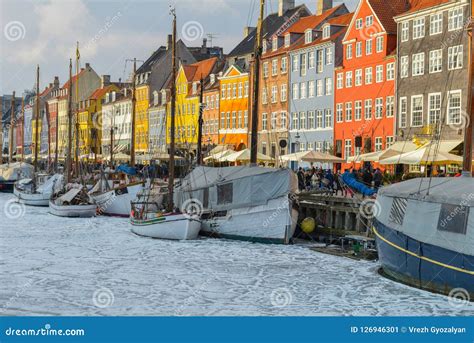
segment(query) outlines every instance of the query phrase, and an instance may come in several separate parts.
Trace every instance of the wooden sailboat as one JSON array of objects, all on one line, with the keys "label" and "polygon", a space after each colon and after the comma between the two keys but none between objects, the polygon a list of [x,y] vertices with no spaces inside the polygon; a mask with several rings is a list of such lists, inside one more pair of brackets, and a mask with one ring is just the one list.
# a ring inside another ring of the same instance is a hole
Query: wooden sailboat
[{"label": "wooden sailboat", "polygon": [[176,77],[176,16],[175,9],[171,9],[171,13],[173,17],[172,66],[171,87],[171,114],[170,153],[168,191],[164,193],[165,187],[158,187],[158,189],[149,188],[139,195],[137,200],[133,202],[130,217],[133,232],[138,235],[148,237],[161,239],[184,240],[196,239],[197,238],[201,228],[200,218],[192,213],[180,213],[175,211],[173,198],[174,192],[174,168],[175,146],[175,131],[176,89],[175,85]]},{"label": "wooden sailboat", "polygon": [[28,178],[17,181],[14,187],[14,194],[18,199],[19,202],[32,206],[48,206],[53,190],[55,184],[59,177],[59,175],[57,175],[50,177],[50,175],[38,172],[38,151],[40,146],[39,137],[39,109],[40,105],[39,92],[39,73],[40,69],[38,64],[37,68],[36,79],[35,129],[35,138],[34,171],[33,178]]},{"label": "wooden sailboat", "polygon": [[[76,183],[71,183],[72,161],[72,122],[73,118],[72,103],[72,60],[70,60],[69,73],[68,106],[68,144],[67,148],[66,183],[61,189],[53,195],[49,203],[50,211],[51,214],[62,217],[91,217],[96,216],[97,206],[93,200],[89,195],[86,188],[82,184]],[[79,52],[77,49],[77,56],[76,63],[79,64]],[[76,76],[76,90],[78,87],[78,76]],[[77,115],[77,110],[76,113],[76,120],[78,120]],[[78,100],[76,95],[76,102]]]}]

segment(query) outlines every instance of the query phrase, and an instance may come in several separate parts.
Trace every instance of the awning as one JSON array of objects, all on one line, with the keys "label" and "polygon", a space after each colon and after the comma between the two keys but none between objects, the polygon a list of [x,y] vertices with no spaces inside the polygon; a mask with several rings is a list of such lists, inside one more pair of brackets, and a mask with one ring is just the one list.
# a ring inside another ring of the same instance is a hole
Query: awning
[{"label": "awning", "polygon": [[223,151],[212,154],[204,159],[205,162],[213,160],[215,161],[219,161],[223,158],[235,152],[236,151],[228,149],[230,150],[223,150]]},{"label": "awning", "polygon": [[368,153],[350,157],[348,158],[348,162],[352,162],[359,163],[363,161],[366,162],[377,162],[381,160],[407,152],[417,150],[418,146],[410,141],[398,141],[391,145],[388,149],[381,151]]},{"label": "awning", "polygon": [[280,159],[284,161],[299,161],[310,162],[331,163],[341,163],[345,162],[345,160],[336,156],[326,153],[315,151],[302,151],[304,152],[299,152],[281,156]]},{"label": "awning", "polygon": [[[463,160],[462,156],[455,155],[445,151],[437,150],[435,145],[428,144],[416,150],[391,157],[380,161],[380,163],[385,165],[390,164],[406,164],[410,165],[427,164],[461,164]],[[448,149],[453,145],[446,145],[444,149]]]},{"label": "awning", "polygon": [[[220,159],[219,161],[224,162],[243,162],[250,161],[251,152],[250,149],[244,149],[244,150],[232,153]],[[270,157],[266,155],[259,153],[257,153],[257,160],[260,161],[273,161],[273,158]]]}]

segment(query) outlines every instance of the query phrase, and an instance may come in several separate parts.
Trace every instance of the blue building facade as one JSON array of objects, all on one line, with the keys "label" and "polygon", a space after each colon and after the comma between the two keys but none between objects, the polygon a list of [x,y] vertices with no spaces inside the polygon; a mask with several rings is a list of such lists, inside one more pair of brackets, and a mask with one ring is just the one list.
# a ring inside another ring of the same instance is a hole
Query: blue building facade
[{"label": "blue building facade", "polygon": [[[290,104],[290,121],[289,144],[291,153],[312,150],[332,153],[334,137],[334,94],[335,90],[334,83],[335,68],[342,64],[342,39],[347,28],[347,20],[340,20],[341,16],[329,20],[316,29],[306,31],[304,40],[290,52],[290,76],[289,87],[291,99]],[[346,14],[341,17],[349,17],[351,14]]]}]

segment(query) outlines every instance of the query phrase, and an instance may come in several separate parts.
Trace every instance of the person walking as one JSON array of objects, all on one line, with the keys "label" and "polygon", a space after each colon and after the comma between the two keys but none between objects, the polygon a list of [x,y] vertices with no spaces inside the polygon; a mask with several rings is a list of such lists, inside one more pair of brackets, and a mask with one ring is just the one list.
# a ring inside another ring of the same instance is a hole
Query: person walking
[{"label": "person walking", "polygon": [[383,176],[379,168],[376,168],[376,169],[373,176],[374,186],[375,190],[378,191],[382,183],[383,177]]}]

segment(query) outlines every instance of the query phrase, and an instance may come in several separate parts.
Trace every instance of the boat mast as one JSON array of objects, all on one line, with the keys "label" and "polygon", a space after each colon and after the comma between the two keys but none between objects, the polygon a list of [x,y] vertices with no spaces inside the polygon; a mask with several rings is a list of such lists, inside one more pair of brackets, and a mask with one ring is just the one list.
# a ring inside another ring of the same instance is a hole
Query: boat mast
[{"label": "boat mast", "polygon": [[175,8],[171,8],[170,12],[173,17],[172,38],[172,65],[171,86],[170,84],[171,92],[170,115],[171,124],[170,127],[170,145],[169,168],[168,191],[169,198],[168,205],[168,211],[172,213],[174,205],[173,203],[174,187],[174,170],[175,140],[175,127],[176,85],[175,86],[176,78],[176,13]]},{"label": "boat mast", "polygon": [[79,116],[78,105],[79,101],[78,92],[79,67],[79,60],[80,56],[79,51],[79,42],[77,42],[76,55],[76,68],[75,91],[75,100],[74,104],[75,124],[75,174],[77,178],[79,175],[79,119],[78,114]]},{"label": "boat mast", "polygon": [[264,12],[265,0],[260,0],[260,14],[257,27],[256,35],[256,39],[254,51],[254,67],[253,74],[252,111],[252,115],[251,142],[251,152],[250,161],[251,165],[257,165],[258,137],[258,107],[259,85],[260,61],[261,54],[262,50],[262,31]]},{"label": "boat mast", "polygon": [[203,110],[204,108],[203,101],[204,81],[201,74],[200,85],[200,92],[199,101],[200,107],[199,107],[198,128],[198,133],[197,152],[197,166],[202,165],[202,137],[203,115]]},{"label": "boat mast", "polygon": [[59,158],[58,141],[59,118],[58,107],[58,101],[59,103],[58,99],[56,102],[56,106],[55,111],[56,109],[55,128],[55,173],[59,172],[58,171],[58,156]]},{"label": "boat mast", "polygon": [[70,59],[69,72],[68,98],[68,135],[67,156],[66,179],[66,183],[69,183],[71,178],[72,160],[71,151],[72,153],[72,59]]},{"label": "boat mast", "polygon": [[136,103],[136,63],[137,61],[135,57],[133,60],[133,64],[132,87],[132,107],[131,130],[131,138],[130,159],[130,163],[131,167],[135,167],[135,138],[136,116],[136,107],[135,109]]},{"label": "boat mast", "polygon": [[9,163],[12,163],[13,161],[13,136],[14,120],[14,116],[15,96],[15,91],[12,92],[11,107],[11,112],[9,136]]},{"label": "boat mast", "polygon": [[21,145],[21,162],[24,162],[24,97],[22,97],[21,112]]},{"label": "boat mast", "polygon": [[[472,150],[473,148],[472,143],[473,139],[474,105],[474,39],[474,23],[472,20],[470,26],[468,30],[470,36],[469,43],[470,56],[467,57],[470,59],[469,68],[468,101],[469,105],[468,110],[469,116],[470,117],[466,118],[467,124],[465,129],[464,146],[464,151],[463,170],[464,174],[468,175],[472,175]],[[474,5],[472,9],[474,16]]]},{"label": "boat mast", "polygon": [[35,144],[34,169],[34,173],[36,174],[38,170],[38,151],[40,146],[39,143],[39,137],[38,133],[39,127],[39,78],[39,65],[37,65],[36,82],[36,93],[35,124]]},{"label": "boat mast", "polygon": [[115,105],[113,105],[112,108],[111,122],[110,137],[110,165],[112,168],[113,164],[113,158],[114,140],[114,121],[115,109]]}]

